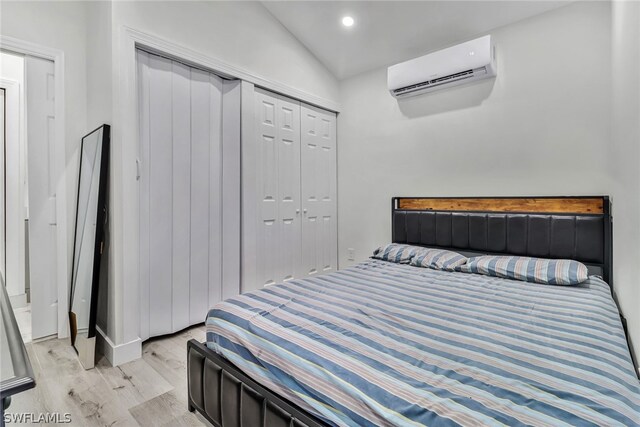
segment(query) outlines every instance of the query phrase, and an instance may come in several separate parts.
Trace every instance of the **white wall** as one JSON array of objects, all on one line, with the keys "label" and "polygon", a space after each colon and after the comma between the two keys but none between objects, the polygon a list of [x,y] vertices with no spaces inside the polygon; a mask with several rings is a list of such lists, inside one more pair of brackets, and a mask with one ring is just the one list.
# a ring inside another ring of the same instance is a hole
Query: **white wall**
[{"label": "white wall", "polygon": [[640,2],[613,1],[612,6],[612,39],[613,99],[611,112],[612,122],[612,135],[608,165],[612,179],[611,193],[613,197],[615,281],[615,289],[627,320],[636,355],[640,358],[640,284],[638,280],[640,273],[640,185]]},{"label": "white wall", "polygon": [[123,25],[152,34],[249,71],[254,74],[283,83],[314,95],[333,100],[338,99],[338,85],[334,76],[258,2],[234,2],[230,1],[198,2],[169,1],[163,2],[118,1],[113,3],[113,26],[115,32]]},{"label": "white wall", "polygon": [[609,116],[610,100],[610,8],[605,3],[584,3],[570,6],[493,31],[497,52],[498,78],[397,101],[386,91],[386,67],[343,81],[341,86],[343,111],[339,118],[339,243],[341,266],[347,265],[347,247],[355,247],[358,259],[365,259],[376,246],[390,240],[390,201],[392,196],[428,196],[605,194],[609,188],[606,161],[610,124]]},{"label": "white wall", "polygon": [[92,1],[86,3],[86,18],[85,22],[86,40],[87,105],[87,123],[88,131],[92,130],[105,123],[111,124],[112,102],[112,88],[111,84],[112,74],[112,4],[108,1]]},{"label": "white wall", "polygon": [[[346,248],[355,248],[357,261],[365,259],[377,245],[390,241],[390,198],[395,196],[612,195],[614,200],[615,286],[631,326],[636,349],[640,349],[640,323],[638,317],[638,267],[639,171],[638,140],[629,134],[637,131],[638,110],[627,110],[638,98],[638,74],[637,56],[630,58],[621,52],[638,48],[638,22],[625,15],[626,29],[613,40],[621,39],[619,63],[612,73],[612,23],[611,4],[607,2],[581,2],[492,31],[498,54],[498,77],[494,79],[396,102],[386,91],[386,67],[341,82],[342,110],[338,123],[339,195],[339,256],[341,268],[350,265]],[[612,150],[612,75],[627,67],[624,77],[616,77],[619,88],[618,110],[626,109],[625,127],[618,129],[616,151]]]},{"label": "white wall", "polygon": [[[112,124],[112,111],[113,107],[112,98],[112,13],[111,2],[105,1],[86,2],[87,15],[86,22],[87,64],[87,129],[92,130],[103,124]],[[101,330],[109,336],[113,336],[115,329],[115,315],[113,317],[115,296],[113,286],[109,286],[109,277],[108,272],[111,265],[111,241],[110,237],[111,218],[109,218],[106,225],[105,234],[105,242],[101,265],[97,315],[96,321]]]},{"label": "white wall", "polygon": [[22,86],[24,83],[24,60],[22,55],[3,51],[0,54],[0,77],[18,82]]}]

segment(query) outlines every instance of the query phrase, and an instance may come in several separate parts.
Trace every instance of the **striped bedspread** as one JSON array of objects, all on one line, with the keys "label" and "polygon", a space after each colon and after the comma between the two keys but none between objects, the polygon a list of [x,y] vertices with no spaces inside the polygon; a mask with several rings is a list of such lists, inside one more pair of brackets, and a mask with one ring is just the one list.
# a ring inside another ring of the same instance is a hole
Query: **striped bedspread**
[{"label": "striped bedspread", "polygon": [[633,369],[619,316],[607,284],[596,277],[577,287],[541,285],[465,273],[447,272],[374,260],[331,274],[272,286],[224,301],[210,310],[207,320],[207,345],[262,384],[334,426],[477,425],[590,426],[640,425],[640,384]]}]

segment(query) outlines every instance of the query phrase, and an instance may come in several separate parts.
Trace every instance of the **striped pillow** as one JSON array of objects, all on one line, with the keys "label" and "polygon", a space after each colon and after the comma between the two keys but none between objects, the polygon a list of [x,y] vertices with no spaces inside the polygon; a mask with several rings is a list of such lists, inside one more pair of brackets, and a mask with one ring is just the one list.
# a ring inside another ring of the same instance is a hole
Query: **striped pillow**
[{"label": "striped pillow", "polygon": [[411,265],[419,267],[425,267],[438,270],[453,271],[467,262],[467,258],[461,254],[451,251],[439,249],[427,248],[421,248],[417,254],[411,259]]},{"label": "striped pillow", "polygon": [[401,244],[392,243],[378,248],[374,252],[372,258],[398,263],[405,264],[410,262],[413,257],[421,248],[419,247]]},{"label": "striped pillow", "polygon": [[588,270],[586,266],[578,261],[562,259],[547,259],[513,256],[480,256],[469,259],[467,264],[458,267],[458,271],[469,273],[473,273],[537,283],[555,285],[575,285],[588,280]]}]

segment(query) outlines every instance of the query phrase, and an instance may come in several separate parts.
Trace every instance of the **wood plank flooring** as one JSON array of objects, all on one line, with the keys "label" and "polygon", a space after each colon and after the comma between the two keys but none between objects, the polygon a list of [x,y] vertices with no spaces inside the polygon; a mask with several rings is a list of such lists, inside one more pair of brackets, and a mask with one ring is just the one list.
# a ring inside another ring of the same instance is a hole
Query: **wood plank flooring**
[{"label": "wood plank flooring", "polygon": [[37,416],[42,413],[70,413],[73,426],[197,426],[210,425],[203,417],[187,411],[187,381],[186,342],[193,338],[203,342],[205,338],[205,326],[196,326],[172,335],[148,340],[142,347],[142,358],[114,368],[103,357],[92,370],[83,370],[74,351],[67,340],[50,340],[25,344],[36,376],[36,388],[14,396],[7,413],[32,413]]}]

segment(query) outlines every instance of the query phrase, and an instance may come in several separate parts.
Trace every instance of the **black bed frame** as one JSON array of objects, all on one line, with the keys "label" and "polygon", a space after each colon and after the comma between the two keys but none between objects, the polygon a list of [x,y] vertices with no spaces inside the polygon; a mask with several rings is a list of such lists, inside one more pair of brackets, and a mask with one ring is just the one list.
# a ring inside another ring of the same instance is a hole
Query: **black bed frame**
[{"label": "black bed frame", "polygon": [[[612,221],[609,198],[605,196],[581,197],[401,198],[392,198],[392,242],[454,250],[467,255],[490,254],[512,254],[537,257],[574,259],[588,266],[591,274],[599,274],[613,288],[612,263]],[[188,357],[188,399],[190,412],[196,410],[216,427],[273,427],[277,426],[314,427],[327,426],[324,422],[291,402],[259,384],[229,361],[195,340],[190,340],[187,345]],[[593,210],[580,208],[572,212],[572,207],[594,200],[600,208]],[[542,206],[555,206],[551,210],[529,209],[518,210],[517,206],[536,207],[536,201]],[[438,208],[420,207],[438,201]],[[626,320],[621,316],[622,322],[626,332]],[[478,209],[472,206],[496,206]],[[548,203],[560,201],[557,205]]]},{"label": "black bed frame", "polygon": [[187,344],[188,357],[187,361],[188,379],[188,411],[196,410],[216,427],[323,427],[327,425],[316,417],[256,382],[230,362],[208,348],[204,344],[192,339]]}]

